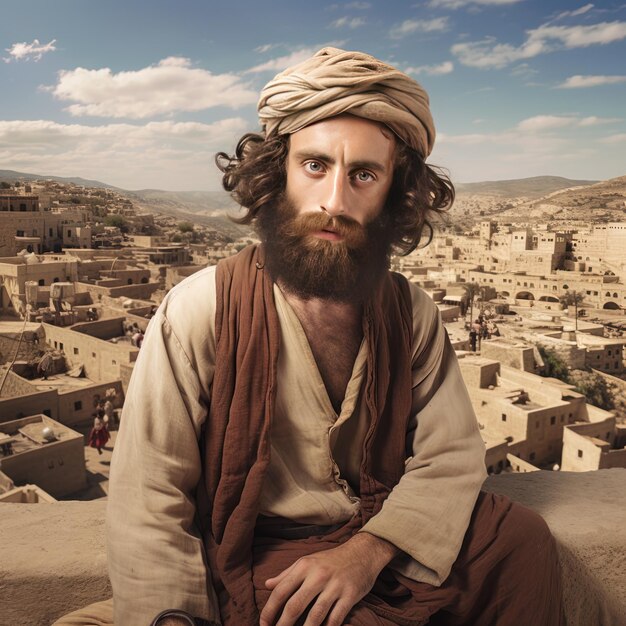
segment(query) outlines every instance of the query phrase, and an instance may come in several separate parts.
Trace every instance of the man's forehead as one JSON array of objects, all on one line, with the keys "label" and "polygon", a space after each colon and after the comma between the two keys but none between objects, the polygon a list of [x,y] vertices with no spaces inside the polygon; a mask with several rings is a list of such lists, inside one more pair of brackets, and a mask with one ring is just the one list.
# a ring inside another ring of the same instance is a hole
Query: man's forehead
[{"label": "man's forehead", "polygon": [[394,133],[384,124],[348,114],[344,114],[319,121],[295,132],[290,135],[289,148],[290,154],[319,150],[333,150],[340,147],[345,151],[357,154],[385,156],[392,153],[395,148],[396,140]]}]

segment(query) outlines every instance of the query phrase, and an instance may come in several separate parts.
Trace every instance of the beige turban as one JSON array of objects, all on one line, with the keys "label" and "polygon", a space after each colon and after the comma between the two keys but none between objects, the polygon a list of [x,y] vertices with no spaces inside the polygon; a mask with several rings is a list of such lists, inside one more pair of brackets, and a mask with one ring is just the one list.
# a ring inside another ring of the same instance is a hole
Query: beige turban
[{"label": "beige turban", "polygon": [[430,112],[428,95],[421,85],[404,73],[369,55],[359,52],[353,52],[327,47],[317,52],[313,57],[279,74],[263,88],[258,105],[259,117],[267,135],[293,133],[312,123],[347,112],[354,115],[386,124],[398,137],[426,158],[432,150],[435,137],[434,123]]}]

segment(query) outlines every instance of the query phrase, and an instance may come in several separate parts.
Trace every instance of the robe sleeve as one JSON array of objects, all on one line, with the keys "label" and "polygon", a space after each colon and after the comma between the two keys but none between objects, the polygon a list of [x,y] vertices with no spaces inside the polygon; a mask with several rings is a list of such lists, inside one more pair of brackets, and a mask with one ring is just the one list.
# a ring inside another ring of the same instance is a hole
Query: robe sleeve
[{"label": "robe sleeve", "polygon": [[387,540],[404,552],[389,565],[411,579],[439,586],[445,581],[459,552],[481,486],[486,476],[484,447],[473,408],[453,350],[435,304],[422,290],[412,285],[414,319],[412,412],[407,433],[407,457],[404,475],[384,503],[380,512],[365,524],[362,530]]},{"label": "robe sleeve", "polygon": [[[150,322],[129,384],[111,465],[107,511],[107,541],[109,573],[113,590],[115,624],[148,624],[164,609],[182,609],[196,617],[220,623],[219,611],[204,553],[203,543],[194,522],[196,508],[194,494],[201,475],[201,463],[198,439],[208,412],[209,392],[214,366],[214,348],[211,344],[212,323],[209,316],[214,309],[214,283],[211,272],[203,269],[170,292]],[[206,300],[212,286],[213,302]]]}]

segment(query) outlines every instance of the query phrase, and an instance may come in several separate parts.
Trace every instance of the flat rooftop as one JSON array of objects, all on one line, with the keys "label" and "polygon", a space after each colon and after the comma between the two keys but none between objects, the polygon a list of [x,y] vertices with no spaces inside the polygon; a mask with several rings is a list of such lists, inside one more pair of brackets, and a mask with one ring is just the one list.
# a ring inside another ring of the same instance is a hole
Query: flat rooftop
[{"label": "flat rooftop", "polygon": [[37,379],[30,380],[26,379],[37,391],[47,391],[51,389],[56,389],[59,393],[67,392],[100,384],[90,379],[85,377],[76,378],[65,373],[63,374],[56,374],[48,376],[47,380]]},{"label": "flat rooftop", "polygon": [[[38,415],[0,424],[0,459],[21,454],[47,446],[53,446],[57,443],[79,438],[83,438],[81,434],[44,415]],[[46,439],[44,431],[48,427],[52,432],[55,439]]]},{"label": "flat rooftop", "polygon": [[0,334],[20,333],[23,326],[25,332],[37,332],[41,325],[39,322],[27,322],[24,327],[24,322],[13,317],[2,316],[0,319]]}]

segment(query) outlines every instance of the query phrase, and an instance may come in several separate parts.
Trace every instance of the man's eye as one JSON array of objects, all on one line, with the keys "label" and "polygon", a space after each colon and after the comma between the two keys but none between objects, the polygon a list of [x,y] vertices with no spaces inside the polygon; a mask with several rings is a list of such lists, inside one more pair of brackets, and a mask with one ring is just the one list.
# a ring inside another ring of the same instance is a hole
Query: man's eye
[{"label": "man's eye", "polygon": [[318,173],[322,171],[323,169],[322,164],[318,162],[312,161],[305,163],[305,168],[309,171],[313,173]]},{"label": "man's eye", "polygon": [[362,182],[366,182],[372,180],[373,178],[372,174],[366,171],[360,171],[355,176],[358,181]]}]

